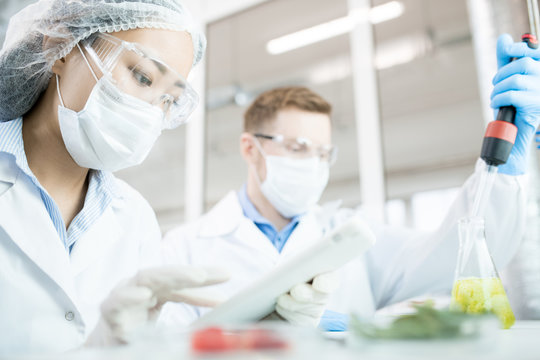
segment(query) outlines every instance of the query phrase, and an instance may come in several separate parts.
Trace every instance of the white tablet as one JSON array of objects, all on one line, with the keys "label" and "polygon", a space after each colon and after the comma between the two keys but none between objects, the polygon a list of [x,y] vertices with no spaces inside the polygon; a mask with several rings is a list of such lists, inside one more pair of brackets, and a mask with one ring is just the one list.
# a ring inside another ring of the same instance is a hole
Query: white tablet
[{"label": "white tablet", "polygon": [[235,324],[258,321],[274,311],[277,299],[281,295],[288,292],[294,285],[311,280],[316,275],[326,272],[335,270],[362,254],[375,243],[375,236],[368,226],[359,216],[355,215],[343,224],[335,229],[301,253],[289,259],[272,271],[262,277],[257,281],[211,311],[207,313],[194,322],[192,326],[200,326],[226,324]]}]

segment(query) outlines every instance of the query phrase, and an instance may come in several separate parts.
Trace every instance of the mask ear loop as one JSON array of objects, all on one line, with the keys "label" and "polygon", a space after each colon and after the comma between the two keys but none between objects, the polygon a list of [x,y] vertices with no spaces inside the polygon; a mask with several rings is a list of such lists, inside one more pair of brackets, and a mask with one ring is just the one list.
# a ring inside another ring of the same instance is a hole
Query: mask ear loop
[{"label": "mask ear loop", "polygon": [[[76,44],[76,45],[89,69],[96,82],[98,82],[98,79],[95,73],[90,65],[88,60],[81,49],[79,44]],[[56,79],[57,91],[60,103],[62,107],[65,107],[61,94],[59,82],[59,77],[57,73],[56,75]]]},{"label": "mask ear loop", "polygon": [[257,148],[261,154],[266,160],[267,156],[267,155],[262,148],[262,147],[259,141],[256,136],[253,135],[254,142]]},{"label": "mask ear loop", "polygon": [[61,94],[60,89],[59,81],[59,77],[56,73],[56,79],[57,91],[59,99],[60,102],[62,107],[65,107]]}]

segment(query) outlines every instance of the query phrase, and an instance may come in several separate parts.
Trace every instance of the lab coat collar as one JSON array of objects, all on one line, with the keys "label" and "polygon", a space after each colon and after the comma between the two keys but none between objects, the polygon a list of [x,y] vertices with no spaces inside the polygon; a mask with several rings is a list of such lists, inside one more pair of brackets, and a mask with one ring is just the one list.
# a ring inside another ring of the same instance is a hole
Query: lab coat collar
[{"label": "lab coat collar", "polygon": [[111,172],[102,170],[94,170],[90,169],[91,176],[95,176],[99,184],[99,188],[108,193],[110,197],[114,200],[124,200],[124,195],[122,193],[114,176]]},{"label": "lab coat collar", "polygon": [[[76,305],[75,289],[71,275],[69,254],[65,249],[56,231],[44,206],[38,189],[32,184],[30,179],[18,169],[12,186],[0,195],[0,231],[4,231],[7,235],[19,248],[29,258],[48,276],[61,287],[64,292],[71,298],[72,302]],[[13,173],[5,172],[0,170],[3,180],[13,178]],[[6,161],[0,161],[1,166],[5,166]]]},{"label": "lab coat collar", "polygon": [[[21,175],[21,170],[17,166],[15,162],[15,158],[12,154],[0,152],[0,181],[9,184],[14,184],[18,176]],[[1,196],[1,191],[0,194]]]},{"label": "lab coat collar", "polygon": [[[0,188],[0,227],[4,228],[13,240],[31,259],[48,273],[47,269],[51,268],[50,274],[58,273],[58,267],[66,266],[61,276],[51,276],[61,287],[68,287],[66,274],[70,274],[72,278],[81,272],[111,247],[119,236],[121,229],[111,207],[97,220],[74,245],[70,255],[61,245],[61,250],[56,246],[62,244],[48,214],[44,210],[41,196],[35,186],[29,184],[30,180],[17,165],[13,154],[5,153],[0,153],[0,182],[5,183]],[[121,207],[124,197],[114,177],[110,172],[90,170],[97,181],[102,182],[102,188],[112,196],[112,207]],[[31,205],[20,199],[16,201],[11,198],[10,192],[15,192],[17,196],[27,195],[33,203],[37,198],[39,202]],[[44,228],[51,228],[54,234],[29,234],[33,230],[40,231]],[[13,221],[13,214],[23,221],[31,220],[31,226],[26,226]],[[49,246],[35,240],[41,238],[48,240],[52,238],[57,239]],[[33,215],[25,215],[33,210],[38,213],[40,208],[43,216]],[[22,189],[26,184],[35,195],[31,196],[29,192]],[[19,211],[9,203],[10,201],[26,211]],[[50,256],[46,256],[51,250],[57,253]],[[52,259],[56,262],[50,265],[47,259]],[[8,189],[4,195],[2,189]],[[43,248],[43,252],[36,250]],[[41,219],[45,224],[41,225]],[[104,232],[108,236],[102,236]]]},{"label": "lab coat collar", "polygon": [[[249,235],[252,240],[252,244],[262,242],[265,250],[280,255],[263,233],[258,230],[251,220],[245,217],[237,195],[235,191],[231,191],[205,215],[201,219],[198,225],[197,234],[198,237],[220,237],[232,234],[236,231],[241,231],[240,237]],[[341,204],[340,200],[320,206],[316,206],[301,217],[299,223],[293,232],[282,250],[281,254],[285,257],[302,249],[310,245],[321,238],[325,232],[333,216]],[[254,237],[263,239],[260,241],[255,241]]]},{"label": "lab coat collar", "polygon": [[321,206],[317,205],[315,206],[302,217],[299,223],[282,249],[282,254],[284,258],[302,251],[321,239],[329,229],[333,227],[332,221],[341,204],[341,200],[330,202]]},{"label": "lab coat collar", "polygon": [[303,216],[285,244],[281,252],[283,258],[285,258],[301,251],[308,247],[315,242],[319,240],[323,233],[320,225],[317,220],[313,210],[307,213]]},{"label": "lab coat collar", "polygon": [[232,237],[236,241],[240,243],[247,248],[256,249],[262,258],[270,259],[273,264],[276,264],[279,260],[281,256],[280,252],[276,248],[269,239],[255,224],[252,220],[242,215],[240,222]]},{"label": "lab coat collar", "polygon": [[197,237],[217,237],[226,238],[230,241],[237,241],[250,248],[257,249],[274,263],[278,261],[280,254],[263,232],[248,218],[244,214],[236,192],[232,190],[206,214],[202,217],[197,230]]},{"label": "lab coat collar", "polygon": [[233,233],[238,227],[244,215],[235,191],[230,191],[227,195],[212,208],[207,214],[203,216],[199,224],[197,233],[198,237],[218,237]]}]

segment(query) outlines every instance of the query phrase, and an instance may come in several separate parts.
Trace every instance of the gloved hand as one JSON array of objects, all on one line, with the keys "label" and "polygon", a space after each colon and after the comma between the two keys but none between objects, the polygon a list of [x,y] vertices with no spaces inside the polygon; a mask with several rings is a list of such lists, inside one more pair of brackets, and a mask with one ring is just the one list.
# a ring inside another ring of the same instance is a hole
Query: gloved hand
[{"label": "gloved hand", "polygon": [[278,299],[276,307],[276,312],[287,321],[294,325],[316,327],[319,323],[324,312],[331,293],[338,287],[338,278],[336,272],[331,272],[316,276],[311,283],[301,283],[292,288],[289,293],[281,295]]},{"label": "gloved hand", "polygon": [[[506,164],[500,165],[498,171],[505,174],[514,175],[524,174],[527,166],[527,159],[533,137],[540,121],[540,49],[530,49],[525,42],[514,43],[511,37],[506,34],[500,36],[497,43],[497,53],[499,69],[493,80],[494,88],[491,97],[491,107],[497,109],[503,106],[513,105],[516,109],[515,125],[519,128],[515,143]],[[512,62],[509,61],[513,58],[518,58]]]},{"label": "gloved hand", "polygon": [[168,301],[183,302],[198,306],[213,306],[217,305],[215,298],[211,293],[205,294],[196,288],[223,282],[229,279],[229,275],[224,269],[183,266],[165,266],[140,270],[137,275],[114,288],[107,299],[101,304],[101,317],[96,327],[89,337],[86,343],[87,346],[106,346],[127,343],[130,335],[143,326],[156,320],[162,306]]}]

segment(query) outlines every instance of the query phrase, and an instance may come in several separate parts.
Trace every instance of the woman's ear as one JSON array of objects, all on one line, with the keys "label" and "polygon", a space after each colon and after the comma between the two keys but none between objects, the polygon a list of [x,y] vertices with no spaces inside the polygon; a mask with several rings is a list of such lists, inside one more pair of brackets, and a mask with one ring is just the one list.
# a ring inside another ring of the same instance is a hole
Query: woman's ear
[{"label": "woman's ear", "polygon": [[[52,67],[52,72],[57,75],[61,75],[65,66],[65,61],[66,63],[65,57],[63,57],[55,61]],[[46,50],[54,47],[57,46],[58,40],[50,37],[46,35],[44,35],[42,45],[43,50]]]},{"label": "woman's ear", "polygon": [[65,58],[61,58],[56,61],[55,62],[52,67],[52,72],[57,75],[60,76],[62,75],[65,65]]}]

